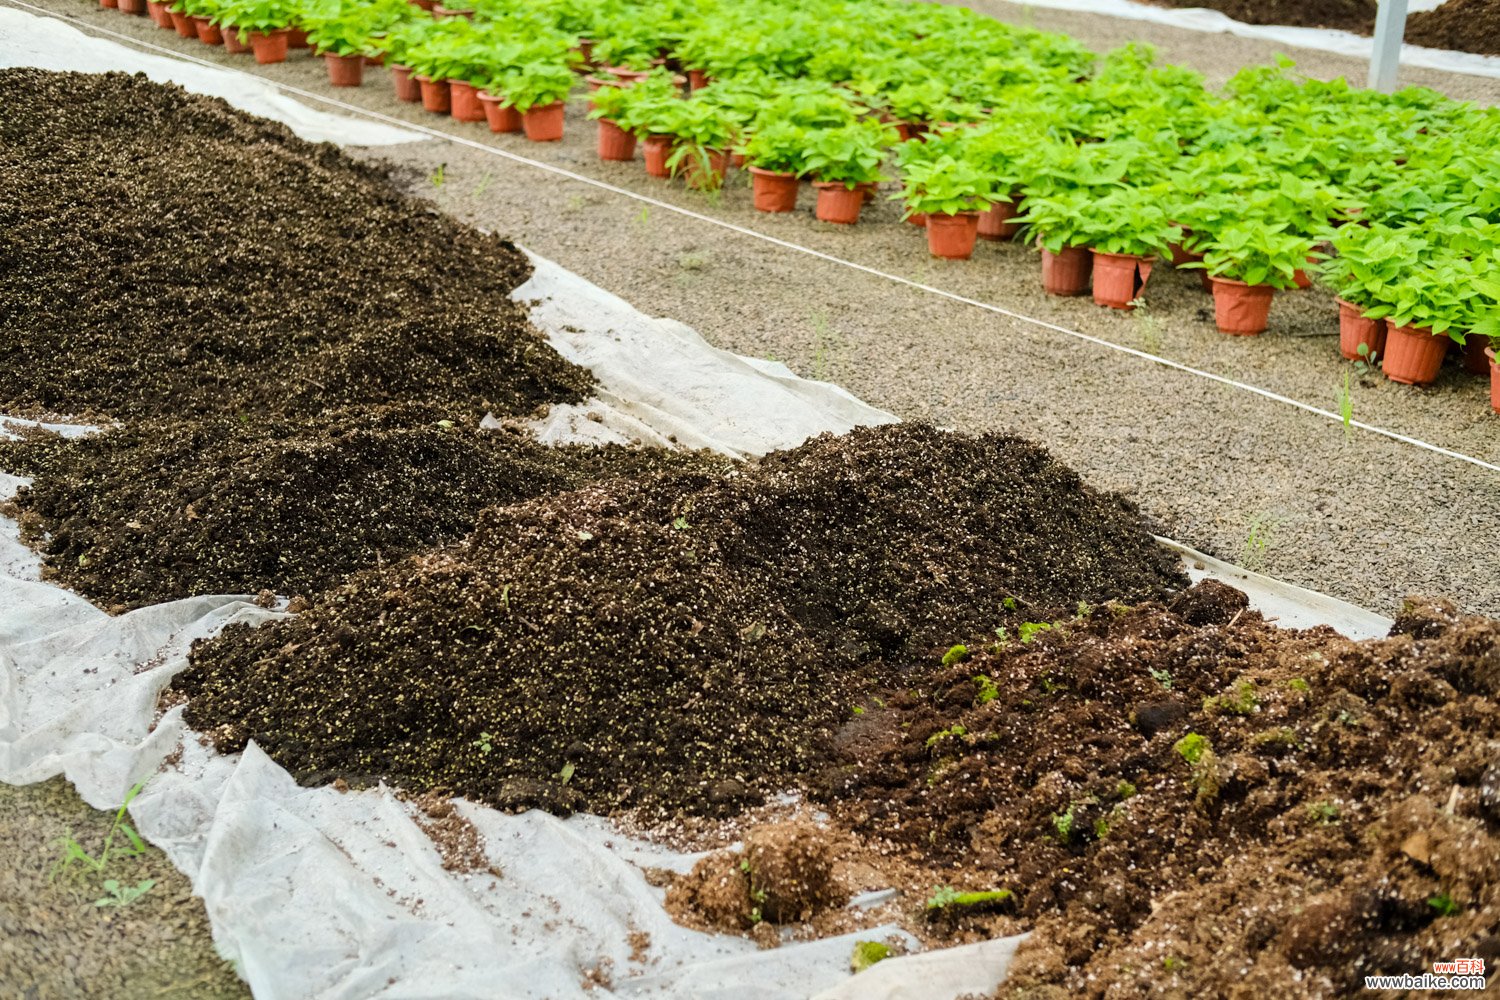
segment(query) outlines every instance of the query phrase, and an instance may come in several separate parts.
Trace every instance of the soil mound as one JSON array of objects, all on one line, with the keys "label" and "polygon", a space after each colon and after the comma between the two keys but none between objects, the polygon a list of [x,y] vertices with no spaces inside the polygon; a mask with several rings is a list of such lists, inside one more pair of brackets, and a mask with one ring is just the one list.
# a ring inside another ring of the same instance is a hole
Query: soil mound
[{"label": "soil mound", "polygon": [[1121,499],[1097,494],[1036,447],[1006,436],[969,437],[900,424],[821,438],[722,477],[680,476],[608,482],[487,511],[464,543],[357,576],[294,619],[234,630],[198,647],[179,685],[190,696],[189,721],[230,752],[252,739],[303,781],[391,779],[416,791],[439,785],[504,808],[644,808],[657,813],[734,809],[790,782],[821,758],[829,735],[873,682],[896,677],[914,653],[931,658],[954,639],[1089,601],[1160,596],[1181,583],[1173,564]]},{"label": "soil mound", "polygon": [[833,880],[835,845],[827,832],[810,823],[793,822],[756,827],[746,835],[743,849],[712,854],[700,860],[688,875],[681,877],[669,888],[665,905],[678,921],[703,928],[734,933],[750,930],[763,922],[785,924],[808,920],[818,913],[845,903],[845,893]]},{"label": "soil mound", "polygon": [[415,398],[464,413],[523,415],[542,403],[579,401],[593,380],[546,345],[508,294],[531,273],[528,261],[512,244],[455,222],[399,192],[380,168],[353,161],[332,145],[304,143],[282,125],[240,113],[222,102],[135,76],[0,69],[7,110],[0,122],[0,316],[0,411],[17,415],[89,415],[113,418],[223,415],[253,421],[268,415],[314,416],[327,407],[395,403]]},{"label": "soil mound", "polygon": [[1326,629],[1297,631],[1274,629],[1227,587],[1200,585],[1167,605],[1111,606],[975,652],[927,685],[910,685],[857,718],[839,738],[843,760],[823,777],[833,814],[903,864],[920,859],[937,878],[969,891],[1010,892],[990,915],[953,906],[936,909],[959,939],[1034,929],[1001,997],[1252,994],[1323,997],[1358,993],[1366,974],[1421,973],[1448,956],[1499,958],[1500,954],[1500,624],[1413,601],[1402,620],[1419,634],[1353,643]]},{"label": "soil mound", "polygon": [[1435,9],[1410,15],[1405,34],[1405,41],[1411,44],[1434,48],[1463,51],[1500,56],[1500,0],[1449,0]]}]

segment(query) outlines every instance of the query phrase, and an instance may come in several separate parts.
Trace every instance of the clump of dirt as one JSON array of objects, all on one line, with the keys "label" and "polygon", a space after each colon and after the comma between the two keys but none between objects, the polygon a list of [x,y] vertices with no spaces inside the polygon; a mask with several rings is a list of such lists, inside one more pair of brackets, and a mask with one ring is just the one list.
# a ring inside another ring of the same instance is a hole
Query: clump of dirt
[{"label": "clump of dirt", "polygon": [[1500,56],[1500,0],[1448,0],[1434,10],[1414,13],[1408,19],[1405,37],[1407,43],[1433,48],[1463,51]]},{"label": "clump of dirt", "polygon": [[991,912],[944,907],[935,927],[958,941],[1032,929],[1001,997],[1249,994],[1324,997],[1356,993],[1367,974],[1422,973],[1435,961],[1467,956],[1500,959],[1500,816],[1492,789],[1500,774],[1500,624],[1430,602],[1410,601],[1391,639],[1354,643],[1325,628],[1303,631],[1275,629],[1229,587],[1202,583],[1165,605],[1103,606],[1047,629],[972,650],[928,682],[907,683],[867,709],[839,735],[843,758],[822,776],[825,801],[873,850],[929,870],[931,882],[967,891],[1010,891]]},{"label": "clump of dirt", "polygon": [[1218,11],[1235,20],[1250,24],[1332,28],[1368,35],[1372,32],[1378,5],[1377,0],[1269,0],[1149,0],[1161,6],[1184,8],[1204,7]]},{"label": "clump of dirt", "polygon": [[497,877],[502,876],[500,870],[490,864],[485,848],[483,837],[473,823],[459,813],[451,797],[435,789],[412,799],[416,822],[433,841],[438,850],[443,869],[455,872],[469,872],[484,871]]},{"label": "clump of dirt", "polygon": [[593,380],[550,349],[509,295],[530,273],[529,261],[509,242],[462,225],[401,193],[382,168],[352,159],[330,144],[304,143],[282,125],[238,112],[223,102],[135,76],[4,69],[0,86],[10,97],[0,128],[0,226],[7,236],[0,258],[0,328],[5,331],[6,363],[0,367],[0,413],[123,418],[220,415],[253,422],[268,414],[312,418],[327,408],[421,400],[457,413],[524,415],[540,404],[581,401]]},{"label": "clump of dirt", "polygon": [[251,739],[304,781],[388,779],[418,791],[438,785],[502,808],[728,812],[792,783],[826,752],[827,740],[867,688],[962,636],[1089,601],[1162,595],[1181,584],[1176,568],[1122,499],[1096,494],[1035,446],[1004,436],[965,437],[914,424],[825,436],[724,476],[684,475],[607,482],[485,511],[465,542],[353,577],[295,619],[230,630],[194,650],[192,667],[177,682],[191,697],[188,720],[230,753]]},{"label": "clump of dirt", "polygon": [[22,443],[0,443],[0,466],[37,478],[14,502],[23,533],[44,555],[47,575],[110,608],[121,609],[205,593],[311,593],[333,585],[352,571],[396,561],[415,550],[454,541],[473,529],[479,510],[617,475],[644,475],[664,470],[723,469],[727,464],[702,455],[617,447],[545,447],[520,434],[479,429],[476,418],[422,403],[324,412],[316,422],[280,418],[247,425],[230,418],[139,420],[97,436],[70,439],[34,434]]},{"label": "clump of dirt", "polygon": [[833,879],[835,848],[828,832],[812,823],[794,822],[756,827],[747,833],[742,850],[718,852],[701,859],[689,874],[677,880],[668,891],[665,907],[679,922],[708,929],[735,932],[750,930],[763,922],[785,924],[806,921],[823,911],[843,904],[848,896]]}]

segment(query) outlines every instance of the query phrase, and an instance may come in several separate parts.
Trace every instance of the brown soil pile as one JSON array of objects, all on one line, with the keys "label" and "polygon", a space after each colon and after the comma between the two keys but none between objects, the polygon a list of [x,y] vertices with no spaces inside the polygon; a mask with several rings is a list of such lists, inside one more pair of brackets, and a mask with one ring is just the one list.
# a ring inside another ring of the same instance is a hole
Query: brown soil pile
[{"label": "brown soil pile", "polygon": [[1377,0],[1148,0],[1160,6],[1183,8],[1208,8],[1218,11],[1235,20],[1250,24],[1332,28],[1368,35],[1372,32],[1378,5]]},{"label": "brown soil pile", "polygon": [[845,761],[826,777],[834,814],[902,863],[921,861],[938,881],[968,891],[1009,890],[1013,895],[987,914],[952,905],[929,910],[937,925],[961,939],[1032,929],[1003,997],[1257,995],[1328,997],[1357,993],[1365,974],[1422,973],[1436,960],[1500,954],[1500,622],[1459,616],[1449,607],[1411,603],[1390,640],[1351,642],[1326,629],[1283,631],[1266,624],[1231,588],[1206,583],[1178,596],[1170,605],[1109,606],[973,653],[930,682],[873,703],[840,735]]},{"label": "brown soil pile", "polygon": [[795,822],[757,827],[746,835],[742,850],[714,853],[700,860],[689,874],[673,882],[664,904],[677,920],[703,929],[736,932],[752,930],[763,924],[784,924],[806,921],[816,914],[846,902],[846,892],[833,880],[835,845],[827,832],[812,823]]},{"label": "brown soil pile", "polygon": [[0,466],[37,477],[34,485],[20,490],[17,505],[24,536],[44,551],[49,576],[111,608],[126,608],[204,593],[310,593],[334,585],[350,572],[399,560],[412,551],[457,540],[472,530],[480,510],[614,476],[691,468],[718,469],[724,465],[706,456],[683,455],[652,449],[544,447],[518,434],[480,430],[472,414],[457,423],[446,409],[412,404],[324,412],[316,423],[276,419],[249,425],[227,418],[178,421],[140,420],[102,436],[67,440],[40,434],[22,445],[0,445]]},{"label": "brown soil pile", "polygon": [[1435,10],[1410,14],[1405,35],[1406,42],[1422,46],[1500,56],[1500,0],[1449,0]]},{"label": "brown soil pile", "polygon": [[264,415],[314,416],[326,408],[417,399],[464,414],[477,410],[520,415],[548,402],[576,402],[586,394],[592,379],[546,346],[508,293],[529,276],[529,264],[513,245],[459,224],[399,192],[381,169],[353,160],[331,145],[305,143],[281,125],[235,111],[221,101],[123,74],[80,74],[0,69],[7,111],[0,121],[0,315],[0,412],[103,415],[115,419],[219,414],[253,422]]},{"label": "brown soil pile", "polygon": [[189,721],[231,752],[252,739],[303,781],[391,779],[416,791],[437,785],[504,808],[722,810],[736,807],[805,773],[866,687],[963,636],[1088,601],[1161,595],[1181,581],[1125,501],[1095,493],[1041,450],[1011,437],[972,438],[904,425],[823,437],[725,477],[683,476],[604,484],[487,511],[465,543],[357,576],[295,619],[231,630],[197,648],[180,685],[191,697]]}]

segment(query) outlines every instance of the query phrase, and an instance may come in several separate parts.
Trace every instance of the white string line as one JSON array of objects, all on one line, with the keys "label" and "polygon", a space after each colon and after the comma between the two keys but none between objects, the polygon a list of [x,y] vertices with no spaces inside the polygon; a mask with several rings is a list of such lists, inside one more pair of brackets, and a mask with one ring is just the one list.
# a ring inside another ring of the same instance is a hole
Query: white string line
[{"label": "white string line", "polygon": [[[75,22],[79,27],[117,38],[125,42],[214,69],[240,73],[266,83],[282,91],[402,128],[520,163],[674,213],[838,265],[1073,338],[1271,400],[1343,425],[1343,415],[1264,388],[1246,383],[989,303],[893,274],[685,208],[485,143],[418,123],[414,123],[237,68],[225,66],[82,21],[71,15],[59,15],[21,0],[4,0],[4,2]],[[1348,426],[1494,472],[1500,472],[1500,465],[1385,428],[1351,419]]]}]

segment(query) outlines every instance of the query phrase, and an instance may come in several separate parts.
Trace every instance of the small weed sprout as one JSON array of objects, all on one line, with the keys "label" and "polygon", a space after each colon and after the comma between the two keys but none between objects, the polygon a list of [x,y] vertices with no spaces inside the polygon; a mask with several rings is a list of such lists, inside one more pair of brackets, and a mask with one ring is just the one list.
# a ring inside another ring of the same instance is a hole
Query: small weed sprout
[{"label": "small weed sprout", "polygon": [[1361,342],[1357,350],[1359,357],[1352,364],[1355,373],[1362,377],[1376,373],[1378,362],[1378,352],[1372,350],[1368,344]]},{"label": "small weed sprout", "polygon": [[1024,645],[1031,642],[1041,633],[1052,629],[1053,627],[1050,623],[1038,622],[1023,622],[1017,627],[1020,640]]},{"label": "small weed sprout", "polygon": [[1160,322],[1151,312],[1147,303],[1142,299],[1136,299],[1131,302],[1137,335],[1142,349],[1153,354],[1159,353],[1162,345]]},{"label": "small weed sprout", "polygon": [[1242,552],[1242,562],[1245,568],[1259,571],[1264,567],[1266,554],[1271,543],[1273,523],[1272,519],[1263,514],[1251,515]]},{"label": "small weed sprout", "polygon": [[1341,817],[1340,810],[1337,804],[1327,801],[1319,801],[1310,804],[1307,809],[1309,819],[1320,825],[1330,825],[1338,823]]},{"label": "small weed sprout", "polygon": [[493,181],[493,174],[487,170],[482,176],[479,182],[474,189],[473,196],[477,198],[483,195]]},{"label": "small weed sprout", "polygon": [[558,775],[561,785],[567,785],[576,772],[576,766],[568,761],[561,769]]},{"label": "small weed sprout", "polygon": [[481,754],[488,755],[493,749],[493,745],[494,735],[488,732],[481,732],[478,738],[473,741],[471,745],[479,750]]},{"label": "small weed sprout", "polygon": [[446,163],[440,163],[434,173],[431,175],[430,180],[434,187],[440,188],[445,184]]},{"label": "small weed sprout", "polygon": [[1169,670],[1157,668],[1149,668],[1149,672],[1152,678],[1165,690],[1171,691],[1173,685],[1173,679]]},{"label": "small weed sprout", "polygon": [[1135,785],[1127,780],[1121,779],[1117,784],[1115,792],[1116,797],[1121,800],[1127,800],[1133,797],[1137,794],[1137,789]]},{"label": "small weed sprout", "polygon": [[1447,893],[1442,893],[1431,897],[1427,901],[1428,905],[1441,917],[1448,917],[1455,916],[1461,912],[1463,908]]},{"label": "small weed sprout", "polygon": [[956,724],[946,729],[941,730],[931,735],[927,740],[925,745],[930,748],[934,746],[943,739],[950,737],[962,737],[967,735],[967,730],[962,724]]},{"label": "small weed sprout", "polygon": [[1343,384],[1336,394],[1336,400],[1338,404],[1346,438],[1352,435],[1352,414],[1353,410],[1350,380],[1350,373],[1347,369],[1344,374]]},{"label": "small weed sprout", "polygon": [[1018,607],[1016,599],[1010,595],[1002,599],[1002,608],[1007,611],[1016,611]]},{"label": "small weed sprout", "polygon": [[1053,814],[1051,820],[1058,839],[1061,843],[1066,844],[1071,842],[1076,819],[1071,805],[1066,811],[1060,814]]},{"label": "small weed sprout", "polygon": [[1207,738],[1199,734],[1190,732],[1177,741],[1174,745],[1174,749],[1188,764],[1193,765],[1200,763],[1206,753],[1211,753],[1211,745]]},{"label": "small weed sprout", "polygon": [[1219,795],[1220,777],[1217,758],[1207,738],[1199,734],[1190,732],[1174,744],[1174,750],[1191,766],[1191,783],[1196,792],[1195,805],[1202,810]]},{"label": "small weed sprout", "polygon": [[138,856],[145,853],[145,844],[125,818],[128,807],[144,787],[145,781],[136,784],[128,791],[122,804],[114,816],[98,857],[89,854],[72,836],[62,837],[57,841],[64,855],[54,864],[49,878],[54,878],[61,872],[68,870],[77,862],[96,874],[104,871],[115,851],[115,837],[122,834],[128,842],[128,847],[122,849],[130,856]]},{"label": "small weed sprout", "polygon": [[122,908],[134,902],[155,886],[155,879],[145,879],[133,886],[122,886],[116,879],[106,879],[102,884],[106,895],[94,902],[94,906]]},{"label": "small weed sprout", "polygon": [[1287,687],[1293,691],[1300,693],[1304,695],[1310,693],[1310,684],[1304,679],[1299,677],[1291,679],[1287,683]]},{"label": "small weed sprout", "polygon": [[981,705],[989,703],[998,697],[998,689],[994,682],[988,675],[980,674],[973,678],[978,686],[978,693],[976,697],[976,704]]},{"label": "small weed sprout", "polygon": [[1202,708],[1206,712],[1249,716],[1259,710],[1260,704],[1255,686],[1250,680],[1242,680],[1230,690],[1204,700]]}]

